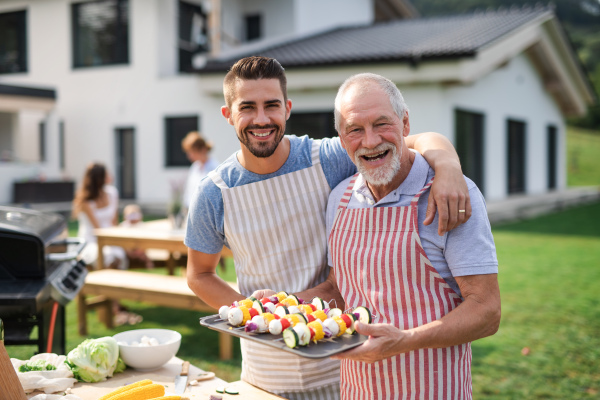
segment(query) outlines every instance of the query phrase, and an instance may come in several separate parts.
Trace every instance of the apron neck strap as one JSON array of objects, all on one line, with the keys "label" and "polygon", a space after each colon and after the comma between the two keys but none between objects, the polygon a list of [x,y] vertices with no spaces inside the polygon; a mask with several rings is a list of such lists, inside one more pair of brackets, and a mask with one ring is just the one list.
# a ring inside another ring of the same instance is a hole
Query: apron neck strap
[{"label": "apron neck strap", "polygon": [[216,170],[211,170],[207,175],[213,182],[218,187],[221,189],[227,189],[229,188],[218,173],[217,174]]},{"label": "apron neck strap", "polygon": [[358,177],[359,173],[356,173],[351,179],[342,197],[338,206],[338,210],[341,209],[346,209],[348,205],[350,198],[351,198],[354,185]]}]

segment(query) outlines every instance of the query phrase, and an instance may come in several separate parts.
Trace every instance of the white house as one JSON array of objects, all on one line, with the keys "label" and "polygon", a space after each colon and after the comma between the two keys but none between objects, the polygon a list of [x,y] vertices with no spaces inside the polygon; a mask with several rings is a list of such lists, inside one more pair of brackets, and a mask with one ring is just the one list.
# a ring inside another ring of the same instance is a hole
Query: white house
[{"label": "white house", "polygon": [[0,89],[0,150],[10,150],[14,161],[0,163],[0,203],[11,202],[10,181],[44,174],[48,180],[70,177],[79,181],[88,161],[104,161],[114,174],[122,196],[146,204],[167,202],[172,182],[184,180],[188,165],[179,142],[188,131],[198,129],[215,143],[214,154],[222,161],[239,147],[236,135],[220,114],[222,102],[221,82],[228,67],[241,56],[259,54],[276,57],[287,70],[293,109],[288,131],[320,137],[332,134],[332,106],[336,88],[349,74],[366,71],[379,73],[395,81],[403,92],[410,109],[412,132],[435,130],[449,137],[459,150],[466,173],[479,183],[489,199],[501,199],[513,193],[538,193],[565,186],[564,116],[582,114],[595,97],[551,9],[524,9],[421,20],[408,1],[398,0],[99,0],[95,1],[59,0],[5,0],[0,3],[0,86],[55,91],[51,104],[41,109],[3,107],[3,95]]}]

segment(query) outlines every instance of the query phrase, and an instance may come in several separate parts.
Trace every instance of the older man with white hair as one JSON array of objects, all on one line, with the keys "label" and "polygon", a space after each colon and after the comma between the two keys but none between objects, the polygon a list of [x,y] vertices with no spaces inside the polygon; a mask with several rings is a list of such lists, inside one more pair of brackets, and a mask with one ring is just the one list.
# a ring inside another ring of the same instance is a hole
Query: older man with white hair
[{"label": "older man with white hair", "polygon": [[407,148],[405,138],[410,132],[408,109],[398,88],[386,78],[373,74],[359,74],[347,79],[339,89],[335,102],[336,127],[342,144],[360,172],[340,183],[330,194],[327,212],[329,263],[333,268],[337,285],[348,310],[363,305],[372,311],[373,324],[357,323],[357,331],[370,337],[363,345],[336,356],[342,359],[341,384],[342,399],[373,398],[471,399],[471,341],[494,334],[500,322],[500,298],[497,276],[498,267],[494,243],[482,195],[474,183],[467,178],[473,215],[466,223],[440,236],[433,225],[425,225],[426,196],[434,177],[434,172],[423,157]]}]

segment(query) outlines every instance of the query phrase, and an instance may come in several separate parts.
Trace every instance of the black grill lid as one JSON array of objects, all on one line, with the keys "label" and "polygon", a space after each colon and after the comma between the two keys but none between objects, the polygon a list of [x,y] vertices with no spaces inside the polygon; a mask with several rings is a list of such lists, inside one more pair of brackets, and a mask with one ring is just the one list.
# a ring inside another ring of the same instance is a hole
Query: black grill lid
[{"label": "black grill lid", "polygon": [[46,212],[41,212],[29,209],[12,207],[0,206],[0,231],[18,233],[25,235],[33,236],[39,239],[44,248],[65,230],[66,224],[65,218],[59,214]]}]

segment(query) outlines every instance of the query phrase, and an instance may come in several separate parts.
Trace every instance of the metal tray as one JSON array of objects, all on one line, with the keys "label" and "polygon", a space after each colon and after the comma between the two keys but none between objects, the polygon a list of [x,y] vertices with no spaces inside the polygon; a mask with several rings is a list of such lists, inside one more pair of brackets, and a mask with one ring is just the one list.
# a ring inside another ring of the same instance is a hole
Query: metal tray
[{"label": "metal tray", "polygon": [[282,335],[274,335],[267,333],[248,333],[244,331],[244,327],[232,327],[228,322],[221,319],[218,314],[200,318],[200,324],[214,330],[259,343],[300,356],[315,359],[325,358],[343,352],[360,345],[368,339],[368,336],[361,335],[357,333],[352,335],[346,334],[339,337],[320,340],[316,343],[310,342],[307,346],[299,347],[293,349],[286,346],[282,339]]}]

